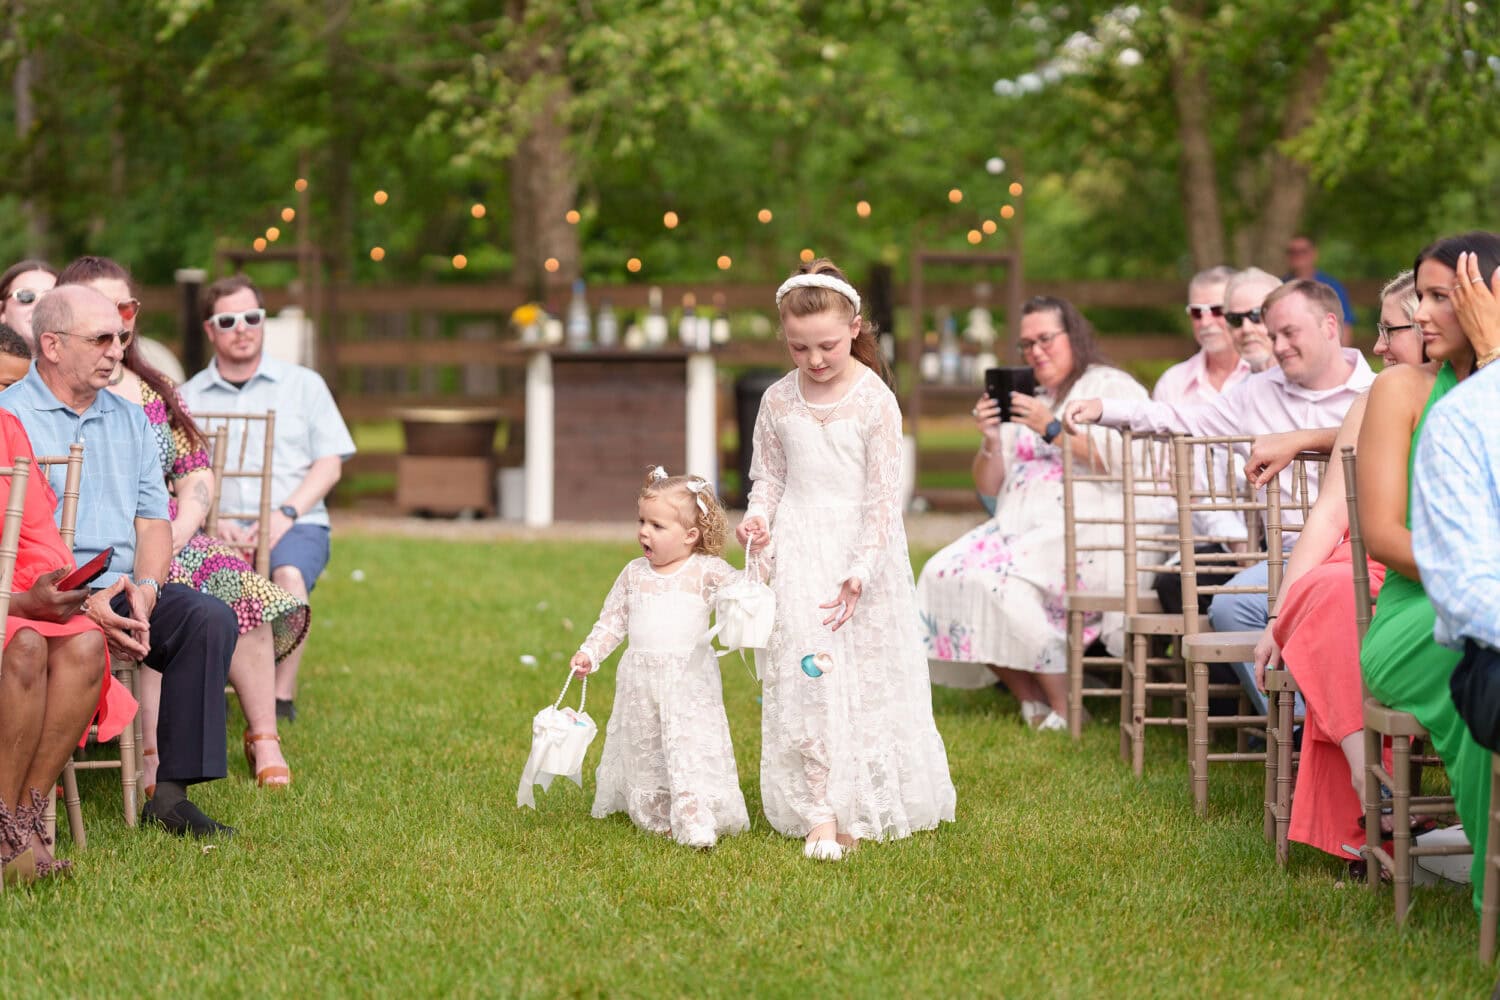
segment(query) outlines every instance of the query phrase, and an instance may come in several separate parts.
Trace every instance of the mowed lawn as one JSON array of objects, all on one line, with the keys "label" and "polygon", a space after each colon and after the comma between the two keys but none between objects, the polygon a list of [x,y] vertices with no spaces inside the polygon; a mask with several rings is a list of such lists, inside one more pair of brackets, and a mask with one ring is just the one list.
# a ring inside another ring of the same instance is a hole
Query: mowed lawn
[{"label": "mowed lawn", "polygon": [[[1259,768],[1226,764],[1212,774],[1210,819],[1193,816],[1179,734],[1153,732],[1144,782],[1119,763],[1113,708],[1098,705],[1082,745],[1022,728],[1011,700],[995,691],[935,693],[935,706],[958,792],[958,822],[895,844],[866,846],[843,865],[814,865],[758,815],[759,690],[736,656],[722,660],[726,697],[753,829],[703,854],[639,833],[622,816],[598,822],[587,815],[613,689],[613,660],[591,686],[590,709],[602,732],[591,749],[584,790],[559,781],[532,812],[514,805],[533,713],[556,698],[570,656],[633,547],[623,544],[466,543],[342,536],[315,600],[315,623],[296,723],[283,730],[297,783],[286,793],[255,791],[236,745],[228,777],[195,795],[209,813],[240,827],[234,840],[203,845],[121,825],[115,780],[98,773],[82,776],[90,844],[75,857],[76,878],[0,896],[0,968],[10,996],[604,996],[693,997],[1317,995],[1473,996],[1489,991],[1497,973],[1476,961],[1477,923],[1465,892],[1418,888],[1406,929],[1393,928],[1390,894],[1339,883],[1343,865],[1299,847],[1284,874],[1261,837]],[[243,723],[231,713],[233,744]]]}]

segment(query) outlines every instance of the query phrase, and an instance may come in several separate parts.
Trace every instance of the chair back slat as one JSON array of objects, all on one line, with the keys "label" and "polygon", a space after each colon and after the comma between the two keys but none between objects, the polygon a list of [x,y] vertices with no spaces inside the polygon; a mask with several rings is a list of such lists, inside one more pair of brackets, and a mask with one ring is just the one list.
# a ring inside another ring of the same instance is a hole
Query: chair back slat
[{"label": "chair back slat", "polygon": [[60,500],[59,532],[66,546],[71,550],[74,543],[83,464],[84,444],[75,442],[70,447],[68,456],[40,456],[35,459],[36,465],[49,480],[52,466],[66,465],[65,481]]},{"label": "chair back slat", "polygon": [[[213,443],[216,455],[215,490],[222,496],[223,485],[227,479],[250,479],[260,481],[253,508],[223,509],[222,499],[212,506],[211,523],[216,533],[222,517],[258,522],[260,526],[254,546],[240,546],[248,553],[252,553],[256,571],[269,576],[269,521],[272,509],[273,465],[275,434],[275,410],[260,413],[204,412],[195,414],[194,418],[200,429]],[[220,446],[218,436],[222,431],[224,444]],[[221,452],[225,457],[221,464],[217,457]]]},{"label": "chair back slat", "polygon": [[1346,445],[1342,449],[1341,457],[1344,473],[1355,599],[1355,617],[1358,646],[1362,645],[1372,617],[1373,602],[1371,596],[1367,556],[1360,523],[1357,498],[1356,473],[1356,455],[1354,447]]},{"label": "chair back slat", "polygon": [[16,456],[10,468],[0,470],[0,476],[9,477],[9,495],[5,511],[3,526],[0,530],[0,616],[7,614],[11,591],[19,538],[31,468],[30,460],[22,456]]},{"label": "chair back slat", "polygon": [[210,450],[210,467],[213,479],[212,495],[204,527],[205,532],[212,537],[217,535],[225,467],[228,455],[228,427],[220,426],[207,436]]}]

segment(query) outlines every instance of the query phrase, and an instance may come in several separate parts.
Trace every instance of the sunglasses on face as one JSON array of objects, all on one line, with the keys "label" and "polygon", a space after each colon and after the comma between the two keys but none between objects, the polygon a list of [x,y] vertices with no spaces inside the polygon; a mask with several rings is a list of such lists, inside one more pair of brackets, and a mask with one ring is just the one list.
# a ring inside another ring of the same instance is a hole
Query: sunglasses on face
[{"label": "sunglasses on face", "polygon": [[1216,318],[1223,317],[1225,313],[1223,304],[1210,305],[1206,304],[1190,304],[1185,307],[1186,313],[1194,320],[1200,320],[1210,315]]},{"label": "sunglasses on face", "polygon": [[1247,321],[1254,324],[1262,324],[1264,320],[1264,310],[1258,307],[1245,312],[1238,312],[1226,311],[1224,314],[1228,324],[1232,328],[1238,329]]},{"label": "sunglasses on face", "polygon": [[248,328],[254,328],[260,326],[265,316],[265,309],[257,308],[237,313],[232,312],[216,313],[210,317],[209,322],[222,331],[233,331],[241,322]]},{"label": "sunglasses on face", "polygon": [[139,299],[131,298],[116,303],[118,313],[122,321],[128,322],[134,319],[138,315],[140,307]]},{"label": "sunglasses on face", "polygon": [[112,343],[117,339],[122,349],[128,347],[133,338],[133,332],[126,330],[121,330],[116,332],[86,333],[73,333],[65,331],[52,331],[58,335],[82,340],[91,347],[101,351],[108,350]]},{"label": "sunglasses on face", "polygon": [[10,297],[14,299],[22,305],[31,305],[38,299],[41,293],[36,290],[23,288],[15,290],[10,293]]}]

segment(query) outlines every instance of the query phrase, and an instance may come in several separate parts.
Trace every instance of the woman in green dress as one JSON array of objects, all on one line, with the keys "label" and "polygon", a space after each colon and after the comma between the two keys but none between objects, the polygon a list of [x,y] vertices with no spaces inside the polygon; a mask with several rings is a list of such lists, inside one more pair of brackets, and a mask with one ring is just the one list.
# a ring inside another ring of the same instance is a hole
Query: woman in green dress
[{"label": "woman in green dress", "polygon": [[1413,714],[1427,730],[1446,768],[1463,827],[1475,849],[1472,873],[1474,906],[1478,907],[1482,891],[1490,779],[1489,753],[1476,744],[1456,710],[1449,692],[1449,679],[1460,653],[1437,644],[1433,636],[1435,614],[1423,588],[1413,554],[1408,515],[1415,445],[1430,407],[1472,372],[1476,353],[1450,301],[1460,252],[1477,253],[1485,274],[1500,264],[1500,237],[1487,233],[1472,233],[1437,241],[1419,254],[1414,267],[1419,305],[1415,317],[1428,358],[1442,363],[1436,375],[1420,366],[1401,366],[1384,370],[1373,384],[1358,444],[1358,483],[1362,528],[1370,556],[1388,567],[1376,612],[1361,651],[1362,674],[1369,691],[1386,706]]}]

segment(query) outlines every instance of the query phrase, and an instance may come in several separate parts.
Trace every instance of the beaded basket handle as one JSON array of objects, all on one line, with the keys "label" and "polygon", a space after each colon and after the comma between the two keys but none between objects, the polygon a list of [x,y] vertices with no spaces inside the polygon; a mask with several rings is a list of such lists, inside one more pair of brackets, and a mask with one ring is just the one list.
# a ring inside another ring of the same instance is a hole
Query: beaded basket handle
[{"label": "beaded basket handle", "polygon": [[[572,669],[570,668],[562,690],[559,695],[553,706],[554,710],[560,708],[561,703],[564,698],[574,676]],[[581,689],[580,702],[578,710],[581,714],[585,710],[587,687],[587,675],[581,679]]]}]

